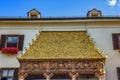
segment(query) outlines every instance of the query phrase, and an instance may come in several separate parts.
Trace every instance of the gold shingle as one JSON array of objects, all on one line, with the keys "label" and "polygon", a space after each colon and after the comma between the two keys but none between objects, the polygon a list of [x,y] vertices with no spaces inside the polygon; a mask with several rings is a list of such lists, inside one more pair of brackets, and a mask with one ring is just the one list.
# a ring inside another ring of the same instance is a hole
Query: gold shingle
[{"label": "gold shingle", "polygon": [[40,33],[40,34],[30,47],[28,49],[25,53],[25,54],[20,57],[19,59],[90,59],[105,58],[95,47],[94,43],[90,40],[89,36],[88,36],[86,31],[44,31]]}]

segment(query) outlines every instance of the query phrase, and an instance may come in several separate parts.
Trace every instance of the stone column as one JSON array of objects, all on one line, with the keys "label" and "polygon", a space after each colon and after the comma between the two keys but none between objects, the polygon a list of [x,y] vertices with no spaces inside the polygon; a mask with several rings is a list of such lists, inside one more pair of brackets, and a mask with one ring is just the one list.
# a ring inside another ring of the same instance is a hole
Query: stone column
[{"label": "stone column", "polygon": [[70,72],[69,74],[72,79],[72,80],[76,80],[76,79],[79,75],[79,73],[77,72]]},{"label": "stone column", "polygon": [[53,73],[47,72],[46,72],[42,75],[47,79],[45,80],[50,80],[51,78],[52,76],[53,78]]},{"label": "stone column", "polygon": [[100,71],[95,73],[95,77],[96,77],[100,80],[104,80],[105,74],[105,70],[104,69],[100,69],[98,70]]},{"label": "stone column", "polygon": [[25,80],[26,76],[27,78],[27,73],[26,73],[22,70],[21,70],[18,75],[19,77],[19,79],[17,80]]}]

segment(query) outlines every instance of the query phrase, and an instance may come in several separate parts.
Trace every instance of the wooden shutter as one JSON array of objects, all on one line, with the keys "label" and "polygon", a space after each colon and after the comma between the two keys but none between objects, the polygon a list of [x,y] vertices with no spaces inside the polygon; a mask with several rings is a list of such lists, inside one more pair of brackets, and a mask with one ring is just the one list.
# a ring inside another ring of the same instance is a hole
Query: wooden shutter
[{"label": "wooden shutter", "polygon": [[120,68],[118,66],[117,70],[118,80],[120,80]]},{"label": "wooden shutter", "polygon": [[19,46],[18,47],[20,51],[23,50],[24,37],[24,35],[19,35]]},{"label": "wooden shutter", "polygon": [[17,68],[15,69],[14,70],[14,80],[18,80],[18,73],[19,69]]},{"label": "wooden shutter", "polygon": [[1,35],[1,43],[0,41],[1,45],[0,43],[0,49],[5,47],[6,37],[6,35]]},{"label": "wooden shutter", "polygon": [[119,39],[118,38],[119,34],[112,34],[113,44],[113,48],[114,50],[118,50],[119,48]]}]

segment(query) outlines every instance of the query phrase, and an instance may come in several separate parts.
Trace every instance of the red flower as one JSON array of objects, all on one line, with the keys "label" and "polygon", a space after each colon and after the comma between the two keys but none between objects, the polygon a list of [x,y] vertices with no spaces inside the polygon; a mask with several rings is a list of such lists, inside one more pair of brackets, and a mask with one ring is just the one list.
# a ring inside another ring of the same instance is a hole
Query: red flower
[{"label": "red flower", "polygon": [[16,47],[5,47],[7,48],[2,48],[1,51],[2,53],[11,54],[17,54],[18,52],[18,48]]}]

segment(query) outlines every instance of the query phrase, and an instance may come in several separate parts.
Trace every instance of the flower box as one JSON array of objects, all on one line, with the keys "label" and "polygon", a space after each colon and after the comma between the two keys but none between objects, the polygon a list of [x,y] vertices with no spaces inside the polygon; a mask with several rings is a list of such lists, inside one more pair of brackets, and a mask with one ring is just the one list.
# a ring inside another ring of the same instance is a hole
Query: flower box
[{"label": "flower box", "polygon": [[2,48],[1,51],[2,53],[9,54],[17,54],[18,52],[18,48],[16,47],[4,47],[6,48]]}]

